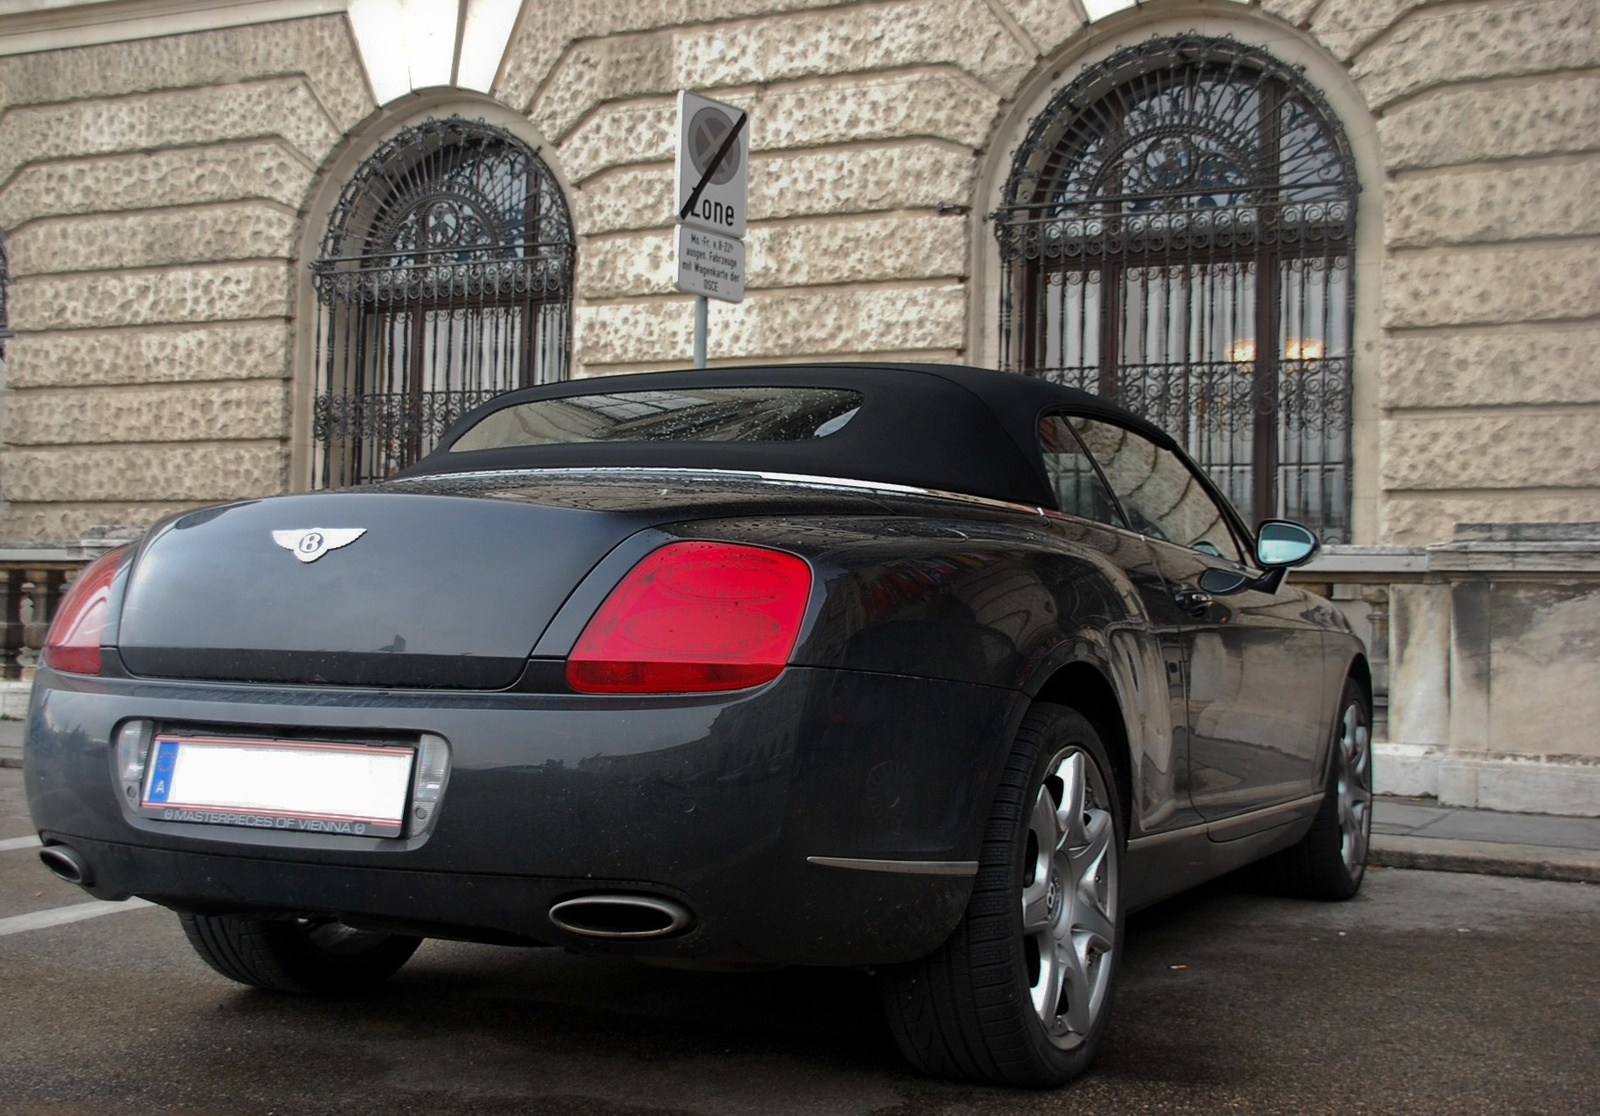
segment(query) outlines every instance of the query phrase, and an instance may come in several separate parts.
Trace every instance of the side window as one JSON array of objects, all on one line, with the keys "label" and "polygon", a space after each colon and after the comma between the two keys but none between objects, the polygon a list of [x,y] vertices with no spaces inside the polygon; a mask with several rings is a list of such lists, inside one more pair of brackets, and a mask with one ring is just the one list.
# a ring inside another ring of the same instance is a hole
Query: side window
[{"label": "side window", "polygon": [[1100,466],[1135,531],[1243,565],[1241,555],[1225,514],[1189,467],[1176,455],[1131,430],[1095,420],[1076,417],[1069,421]]},{"label": "side window", "polygon": [[1087,519],[1116,526],[1126,526],[1095,466],[1064,416],[1050,415],[1040,419],[1039,430],[1040,449],[1047,475],[1057,498],[1057,505],[1060,511]]}]

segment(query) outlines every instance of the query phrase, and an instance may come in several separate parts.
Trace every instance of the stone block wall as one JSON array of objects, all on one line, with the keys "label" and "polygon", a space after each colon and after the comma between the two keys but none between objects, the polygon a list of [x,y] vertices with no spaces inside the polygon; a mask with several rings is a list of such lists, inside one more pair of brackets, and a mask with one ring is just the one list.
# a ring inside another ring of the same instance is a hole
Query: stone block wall
[{"label": "stone block wall", "polygon": [[1447,543],[1457,523],[1600,521],[1600,459],[1593,450],[1600,427],[1600,378],[1594,361],[1600,337],[1600,224],[1593,201],[1600,193],[1600,10],[1589,0],[1551,0],[1535,4],[1329,1],[1316,7],[1308,28],[1345,60],[1374,115],[1384,164],[1384,215],[1379,382],[1379,543]]},{"label": "stone block wall", "polygon": [[1372,118],[1383,178],[1363,185],[1382,192],[1382,259],[1359,274],[1379,291],[1375,395],[1377,461],[1357,462],[1376,474],[1377,536],[1320,560],[1305,578],[1322,579],[1370,641],[1385,718],[1376,768],[1380,791],[1435,795],[1447,804],[1553,813],[1600,814],[1600,760],[1596,759],[1594,675],[1600,614],[1595,525],[1600,519],[1600,266],[1600,224],[1593,201],[1600,191],[1600,9],[1589,0],[1431,2],[1427,0],[1263,0],[1262,7],[1306,30],[1345,64]]},{"label": "stone block wall", "polygon": [[840,4],[817,0],[691,0],[687,3],[629,3],[614,0],[568,9],[546,4],[526,10],[494,94],[536,124],[569,181],[580,243],[574,362],[580,374],[604,374],[689,361],[693,304],[673,291],[671,193],[676,89],[688,86],[751,111],[750,228],[746,302],[736,306],[712,302],[709,329],[711,363],[866,356],[958,361],[969,349],[967,298],[973,248],[969,212],[984,151],[1003,106],[1036,64],[1041,48],[1023,27],[1042,20],[1064,39],[1083,26],[1072,5],[951,0]]},{"label": "stone block wall", "polygon": [[901,0],[880,4],[706,0],[686,3],[594,3],[574,12],[547,6],[525,12],[495,94],[537,124],[572,184],[581,239],[576,364],[583,375],[630,370],[688,359],[691,306],[671,292],[669,203],[673,90],[688,85],[753,110],[749,297],[743,306],[712,305],[713,361],[892,356],[960,360],[984,349],[967,290],[988,229],[961,216],[981,195],[981,175],[1005,160],[993,147],[1027,80],[1055,53],[1160,23],[1227,32],[1226,19],[1282,19],[1328,53],[1371,114],[1344,122],[1352,132],[1375,132],[1381,168],[1363,187],[1381,195],[1381,257],[1362,261],[1362,282],[1379,292],[1372,392],[1376,450],[1360,463],[1380,510],[1367,543],[1422,544],[1449,540],[1456,522],[1600,520],[1600,473],[1592,459],[1600,390],[1591,355],[1600,336],[1600,218],[1588,200],[1600,192],[1600,44],[1592,0],[1442,2],[1438,0],[1262,0],[1255,16],[1227,3],[1149,3],[1088,26],[1065,0]]},{"label": "stone block wall", "polygon": [[291,355],[301,211],[316,173],[345,135],[375,109],[344,15],[0,57],[0,226],[10,234],[10,322],[18,337],[8,346],[7,400],[0,458],[0,541],[25,543],[79,539],[100,525],[143,526],[165,513],[195,504],[280,492],[289,484]]},{"label": "stone block wall", "polygon": [[[1376,297],[1364,391],[1375,436],[1359,445],[1357,467],[1378,508],[1363,543],[1446,542],[1456,522],[1600,521],[1600,474],[1593,448],[1600,394],[1593,356],[1600,339],[1600,215],[1600,16],[1591,0],[1255,0],[1152,0],[1088,24],[1074,0],[600,0],[577,6],[527,0],[491,95],[530,122],[568,188],[579,236],[574,371],[587,376],[688,362],[693,305],[671,289],[671,173],[675,90],[692,87],[752,110],[748,297],[742,305],[712,304],[712,362],[887,357],[958,361],[989,350],[991,291],[972,290],[991,228],[975,218],[1030,97],[1118,43],[1189,27],[1212,35],[1244,29],[1320,52],[1323,84],[1344,83],[1362,109],[1345,127],[1373,139],[1379,165],[1362,185],[1381,198],[1379,247],[1359,260],[1359,286]],[[294,337],[305,281],[297,253],[331,153],[377,110],[348,18],[331,15],[0,57],[0,227],[12,233],[10,399],[0,431],[0,541],[67,541],[95,525],[140,524],[175,506],[290,488],[291,381],[308,376]]]}]

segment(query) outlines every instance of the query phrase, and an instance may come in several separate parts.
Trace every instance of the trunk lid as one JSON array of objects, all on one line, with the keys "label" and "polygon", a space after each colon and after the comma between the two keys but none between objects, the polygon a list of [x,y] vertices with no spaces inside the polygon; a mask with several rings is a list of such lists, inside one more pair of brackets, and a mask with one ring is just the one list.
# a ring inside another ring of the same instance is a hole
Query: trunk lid
[{"label": "trunk lid", "polygon": [[[178,519],[143,548],[128,583],[116,642],[130,672],[150,676],[244,681],[496,689],[515,684],[532,647],[573,586],[619,541],[646,524],[641,516],[459,497],[387,494],[380,491],[282,497],[198,512]],[[306,561],[278,541],[315,528],[331,543],[358,530],[361,534]]]},{"label": "trunk lid", "polygon": [[647,526],[758,511],[882,511],[881,503],[852,493],[804,491],[753,481],[648,477],[592,478],[543,476],[408,480],[357,490],[280,497],[196,511],[163,526],[143,544],[128,581],[115,639],[124,665],[133,675],[222,681],[430,688],[501,689],[516,683],[537,640],[575,586],[617,544]]}]

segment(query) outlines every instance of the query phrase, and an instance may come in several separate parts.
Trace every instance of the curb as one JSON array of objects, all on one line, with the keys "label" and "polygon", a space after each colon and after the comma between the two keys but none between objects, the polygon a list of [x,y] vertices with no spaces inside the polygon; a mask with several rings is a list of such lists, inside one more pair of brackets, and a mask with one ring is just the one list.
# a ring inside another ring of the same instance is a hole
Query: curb
[{"label": "curb", "polygon": [[1600,883],[1600,851],[1569,848],[1392,835],[1373,835],[1368,860],[1369,864],[1382,867],[1485,874],[1581,883]]}]

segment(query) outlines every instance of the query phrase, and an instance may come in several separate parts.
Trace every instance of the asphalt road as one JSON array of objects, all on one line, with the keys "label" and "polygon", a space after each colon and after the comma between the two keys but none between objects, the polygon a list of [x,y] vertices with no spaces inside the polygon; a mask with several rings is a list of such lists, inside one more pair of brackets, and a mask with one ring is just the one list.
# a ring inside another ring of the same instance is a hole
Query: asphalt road
[{"label": "asphalt road", "polygon": [[85,902],[81,892],[46,875],[31,850],[4,846],[29,832],[17,770],[0,770],[0,1113],[111,1116],[149,1112],[309,1115],[531,1113],[631,1116],[662,1113],[851,1116],[857,1114],[1346,1113],[1580,1113],[1600,1110],[1600,886],[1399,870],[1374,870],[1360,898],[1343,905],[1310,904],[1263,896],[1234,881],[1215,885],[1132,917],[1114,1025],[1097,1067],[1077,1085],[1049,1094],[923,1080],[905,1069],[879,1020],[871,979],[863,973],[803,970],[751,975],[691,974],[561,954],[430,942],[378,997],[352,1002],[301,1001],[235,987],[192,955],[173,916],[159,908],[127,909],[38,929],[16,919]]}]

